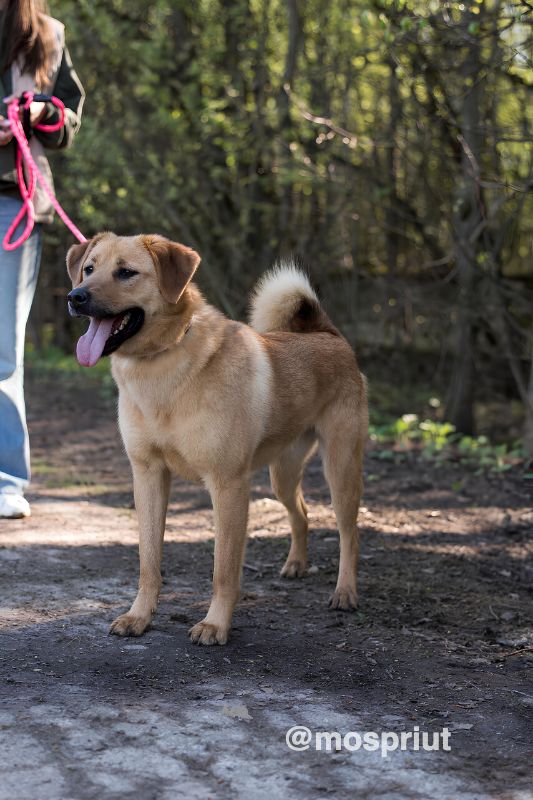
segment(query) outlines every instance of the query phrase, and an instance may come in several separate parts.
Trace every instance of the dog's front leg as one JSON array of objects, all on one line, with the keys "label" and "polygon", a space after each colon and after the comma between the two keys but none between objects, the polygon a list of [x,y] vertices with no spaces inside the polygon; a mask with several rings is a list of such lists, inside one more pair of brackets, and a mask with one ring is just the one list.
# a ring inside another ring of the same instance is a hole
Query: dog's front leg
[{"label": "dog's front leg", "polygon": [[192,641],[203,645],[225,644],[229,633],[233,611],[239,596],[242,565],[246,535],[250,487],[249,476],[222,484],[210,481],[209,486],[213,504],[215,523],[215,539],[213,585],[213,594],[210,606],[206,617],[189,631]]},{"label": "dog's front leg", "polygon": [[121,636],[131,635],[139,636],[146,630],[156,609],[161,585],[160,569],[164,532],[170,485],[170,473],[163,464],[154,463],[150,464],[133,463],[134,496],[138,519],[139,533],[140,575],[138,594],[129,612],[118,617],[111,625],[110,632]]}]

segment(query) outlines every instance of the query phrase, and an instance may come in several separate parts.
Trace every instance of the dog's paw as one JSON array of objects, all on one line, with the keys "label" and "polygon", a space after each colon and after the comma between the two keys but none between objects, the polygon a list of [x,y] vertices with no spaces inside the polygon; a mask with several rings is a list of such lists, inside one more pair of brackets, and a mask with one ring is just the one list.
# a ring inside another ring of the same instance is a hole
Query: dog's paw
[{"label": "dog's paw", "polygon": [[294,559],[287,560],[280,573],[280,576],[289,579],[305,577],[307,570],[307,564],[302,561]]},{"label": "dog's paw", "polygon": [[356,610],[358,601],[356,592],[350,588],[337,588],[329,600],[329,607],[331,610],[354,611]]},{"label": "dog's paw", "polygon": [[204,645],[222,645],[226,644],[228,636],[228,630],[216,625],[201,621],[192,627],[189,631],[189,635],[193,643]]},{"label": "dog's paw", "polygon": [[110,626],[109,633],[120,636],[141,636],[150,624],[150,619],[146,619],[142,617],[135,616],[129,613],[127,613],[118,617]]}]

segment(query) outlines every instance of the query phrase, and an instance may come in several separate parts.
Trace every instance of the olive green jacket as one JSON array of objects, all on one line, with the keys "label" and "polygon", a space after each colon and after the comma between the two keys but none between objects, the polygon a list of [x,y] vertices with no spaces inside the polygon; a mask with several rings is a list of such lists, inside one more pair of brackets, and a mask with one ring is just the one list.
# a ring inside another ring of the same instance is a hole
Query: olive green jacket
[{"label": "olive green jacket", "polygon": [[[51,133],[36,130],[31,133],[44,148],[51,150],[61,149],[69,146],[80,126],[82,109],[84,98],[84,90],[74,69],[67,49],[63,43],[59,56],[59,64],[53,85],[46,93],[57,96],[65,104],[65,124],[60,130]],[[5,146],[0,146],[0,192],[6,192],[13,196],[19,196],[16,171],[16,142],[13,140]],[[0,77],[0,114],[7,118],[7,109],[2,100],[13,92],[13,68],[9,68]],[[35,203],[36,220],[40,222],[50,222],[53,217],[53,210],[49,203]],[[52,104],[48,103],[42,123],[51,124],[59,120],[59,112]],[[46,168],[48,166],[44,158]]]}]

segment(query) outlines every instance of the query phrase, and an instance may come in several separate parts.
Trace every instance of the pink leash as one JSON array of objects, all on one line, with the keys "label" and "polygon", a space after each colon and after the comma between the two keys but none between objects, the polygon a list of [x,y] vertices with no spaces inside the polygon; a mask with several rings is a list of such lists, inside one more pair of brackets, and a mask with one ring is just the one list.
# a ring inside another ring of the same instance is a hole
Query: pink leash
[{"label": "pink leash", "polygon": [[[81,242],[88,241],[70,219],[59,203],[54,193],[39,169],[33,158],[20,117],[20,108],[29,109],[34,97],[33,93],[25,92],[23,96],[23,103],[21,107],[20,98],[14,97],[8,102],[8,118],[11,130],[18,145],[16,160],[16,166],[19,188],[23,203],[22,207],[11,224],[3,240],[3,246],[5,250],[12,251],[16,249],[28,239],[34,227],[35,221],[35,213],[33,201],[37,180],[40,183],[61,219],[74,236]],[[65,109],[63,102],[57,97],[53,96],[48,99],[60,110],[60,118],[58,122],[50,125],[42,124],[36,124],[35,129],[47,132],[53,132],[59,130],[64,125]],[[11,240],[18,226],[26,216],[27,217],[24,231],[15,242]],[[24,172],[24,161],[29,178],[29,182],[27,186]]]}]

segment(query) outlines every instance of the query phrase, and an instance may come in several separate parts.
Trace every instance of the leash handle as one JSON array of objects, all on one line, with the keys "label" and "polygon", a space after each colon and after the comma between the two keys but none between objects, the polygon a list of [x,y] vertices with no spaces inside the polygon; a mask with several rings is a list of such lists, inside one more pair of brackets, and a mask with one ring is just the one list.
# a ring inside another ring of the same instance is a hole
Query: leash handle
[{"label": "leash handle", "polygon": [[65,118],[65,107],[63,102],[57,97],[37,94],[34,94],[31,100],[26,102],[25,107],[29,109],[32,101],[41,102],[50,102],[59,110],[60,114],[59,120],[55,123],[51,124],[45,124],[39,123],[33,127],[34,129],[46,132],[56,132],[64,126]]},{"label": "leash handle", "polygon": [[[54,193],[33,159],[20,117],[21,108],[28,111],[33,101],[42,102],[51,102],[60,112],[60,118],[56,123],[48,124],[39,123],[34,128],[46,132],[54,132],[63,127],[65,118],[65,107],[61,100],[54,96],[26,92],[19,98],[14,96],[8,100],[8,119],[12,133],[18,145],[16,160],[16,166],[19,188],[22,200],[22,206],[9,227],[3,240],[3,246],[6,251],[12,251],[16,249],[28,239],[35,225],[35,211],[33,201],[37,180],[40,183],[56,211],[64,223],[78,241],[85,243],[86,239],[70,219],[59,203]],[[24,218],[27,217],[24,230],[16,241],[12,241],[15,231]],[[24,173],[24,161],[26,164],[29,180],[27,185]]]}]

